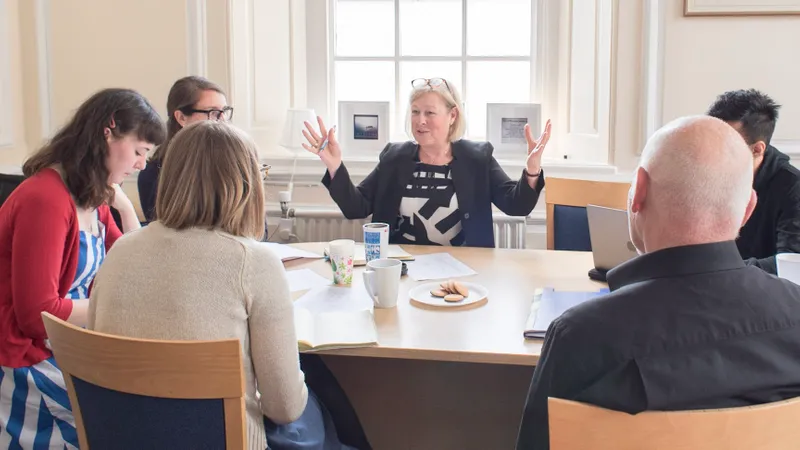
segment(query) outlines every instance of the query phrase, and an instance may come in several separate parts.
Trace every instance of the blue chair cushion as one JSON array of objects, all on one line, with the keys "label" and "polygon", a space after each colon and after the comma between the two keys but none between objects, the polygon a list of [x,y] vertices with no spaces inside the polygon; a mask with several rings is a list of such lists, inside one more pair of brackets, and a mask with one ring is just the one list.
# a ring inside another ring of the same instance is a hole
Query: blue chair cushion
[{"label": "blue chair cushion", "polygon": [[554,205],[554,250],[581,251],[591,251],[591,243],[590,239],[587,213],[585,207],[580,207],[561,205]]},{"label": "blue chair cushion", "polygon": [[194,399],[173,399],[142,396],[111,390],[91,384],[76,377],[72,377],[89,445],[94,450],[111,449],[119,450],[136,449],[226,449],[223,399],[198,400]]}]

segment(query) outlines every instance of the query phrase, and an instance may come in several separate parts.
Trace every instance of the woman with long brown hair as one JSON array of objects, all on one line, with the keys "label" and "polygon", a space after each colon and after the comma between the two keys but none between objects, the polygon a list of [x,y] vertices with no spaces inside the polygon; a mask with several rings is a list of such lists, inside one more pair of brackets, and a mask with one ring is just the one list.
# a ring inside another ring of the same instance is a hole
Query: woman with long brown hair
[{"label": "woman with long brown hair", "polygon": [[124,89],[106,89],[95,94],[82,104],[69,122],[42,148],[25,162],[23,171],[27,179],[14,190],[0,209],[0,309],[0,442],[10,442],[12,448],[76,448],[78,444],[74,422],[61,373],[46,342],[47,337],[41,317],[43,311],[81,326],[86,325],[90,286],[107,252],[122,234],[109,213],[109,204],[119,211],[124,232],[140,228],[134,206],[118,186],[128,175],[145,167],[147,152],[164,140],[165,132],[162,120],[147,100],[135,91]]},{"label": "woman with long brown hair", "polygon": [[146,220],[151,221],[155,219],[156,196],[160,171],[169,143],[176,133],[189,124],[204,120],[221,121],[230,121],[233,113],[233,108],[228,105],[225,92],[219,85],[205,78],[197,76],[188,76],[175,81],[169,92],[167,102],[167,137],[165,142],[159,146],[153,154],[147,167],[140,172],[137,183],[141,206]]}]

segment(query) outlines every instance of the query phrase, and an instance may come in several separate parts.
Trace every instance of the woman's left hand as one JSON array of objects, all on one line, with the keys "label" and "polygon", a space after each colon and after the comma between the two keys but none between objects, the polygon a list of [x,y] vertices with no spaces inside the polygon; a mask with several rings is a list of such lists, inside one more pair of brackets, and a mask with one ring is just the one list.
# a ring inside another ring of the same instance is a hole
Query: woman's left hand
[{"label": "woman's left hand", "polygon": [[114,190],[114,196],[113,200],[109,205],[120,212],[127,211],[135,211],[132,203],[119,184],[114,183],[112,186]]},{"label": "woman's left hand", "polygon": [[529,124],[525,124],[525,135],[528,147],[528,156],[526,162],[526,169],[529,175],[536,175],[540,172],[541,168],[542,155],[546,145],[549,140],[551,131],[551,121],[547,120],[544,130],[538,139],[533,138],[532,132]]}]

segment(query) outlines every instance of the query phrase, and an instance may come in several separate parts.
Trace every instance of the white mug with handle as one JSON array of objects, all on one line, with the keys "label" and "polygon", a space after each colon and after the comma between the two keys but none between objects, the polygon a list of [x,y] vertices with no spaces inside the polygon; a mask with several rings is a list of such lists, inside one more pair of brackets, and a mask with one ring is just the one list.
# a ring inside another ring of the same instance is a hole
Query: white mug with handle
[{"label": "white mug with handle", "polygon": [[397,304],[402,266],[402,261],[391,259],[376,259],[367,263],[366,269],[363,273],[364,283],[366,290],[378,308],[394,308]]},{"label": "white mug with handle", "polygon": [[777,276],[781,278],[786,279],[796,284],[800,284],[800,254],[790,253],[781,253],[776,255]]}]

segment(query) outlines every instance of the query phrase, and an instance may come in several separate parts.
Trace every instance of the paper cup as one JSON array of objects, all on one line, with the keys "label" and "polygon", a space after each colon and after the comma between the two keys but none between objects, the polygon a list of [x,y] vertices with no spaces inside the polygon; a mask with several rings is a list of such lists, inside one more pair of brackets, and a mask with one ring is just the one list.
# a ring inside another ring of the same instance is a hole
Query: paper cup
[{"label": "paper cup", "polygon": [[355,249],[355,242],[352,240],[342,239],[340,240],[335,240],[329,243],[329,256],[331,265],[333,272],[333,282],[337,285],[352,285],[354,255]]}]

